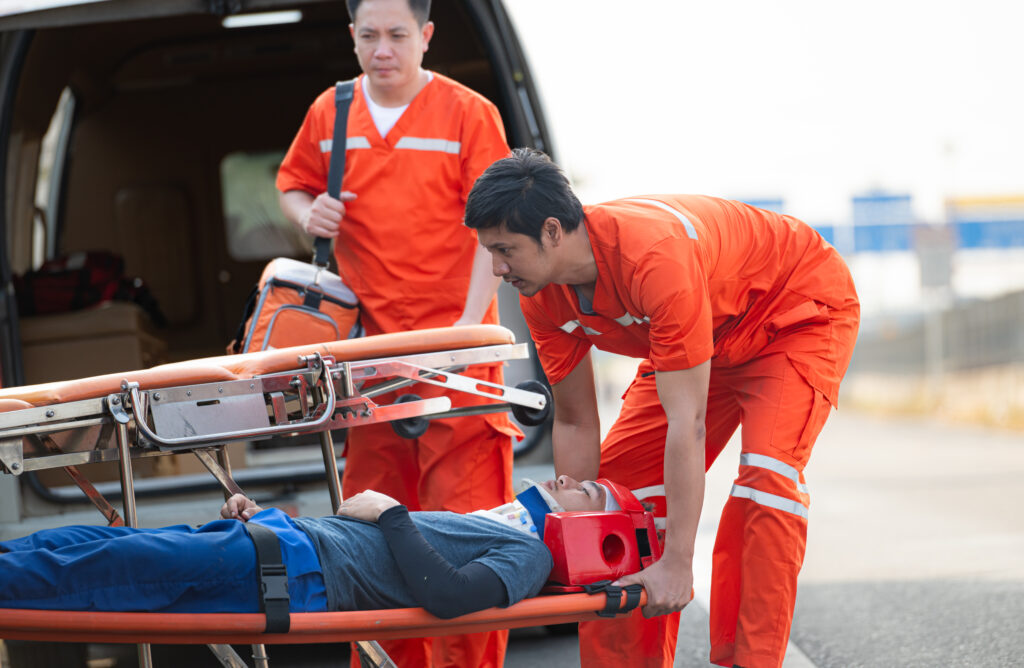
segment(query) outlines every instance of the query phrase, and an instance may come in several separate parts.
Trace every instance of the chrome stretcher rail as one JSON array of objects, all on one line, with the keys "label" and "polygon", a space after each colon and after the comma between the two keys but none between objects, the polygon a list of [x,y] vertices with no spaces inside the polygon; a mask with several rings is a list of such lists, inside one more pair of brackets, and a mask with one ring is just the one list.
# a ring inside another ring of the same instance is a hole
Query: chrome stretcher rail
[{"label": "chrome stretcher rail", "polygon": [[[189,384],[159,389],[144,389],[139,382],[122,382],[122,392],[101,397],[0,413],[0,469],[18,476],[21,472],[119,459],[114,424],[126,424],[132,436],[131,458],[157,456],[163,451],[185,451],[232,442],[263,439],[282,434],[312,433],[381,422],[504,410],[513,405],[536,411],[545,408],[546,398],[541,394],[479,380],[452,371],[476,364],[498,363],[529,357],[526,344],[506,344],[340,363],[317,354],[297,359],[296,369],[239,380]],[[381,406],[372,399],[387,391],[420,382],[490,399],[495,403],[454,410],[446,396]],[[51,438],[60,448],[43,447],[43,437]],[[384,381],[362,391],[363,384],[374,380]]]}]

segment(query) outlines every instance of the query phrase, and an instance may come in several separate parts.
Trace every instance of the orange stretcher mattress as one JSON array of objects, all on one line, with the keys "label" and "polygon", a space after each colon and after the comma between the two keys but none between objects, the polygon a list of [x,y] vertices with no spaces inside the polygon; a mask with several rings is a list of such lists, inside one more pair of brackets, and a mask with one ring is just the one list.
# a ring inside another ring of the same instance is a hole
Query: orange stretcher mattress
[{"label": "orange stretcher mattress", "polygon": [[[342,612],[292,613],[290,632],[283,634],[264,634],[266,619],[263,614],[200,614],[121,612],[49,611],[0,608],[0,639],[110,643],[194,644],[295,644],[397,639],[469,633],[497,629],[547,625],[600,619],[597,613],[605,609],[608,600],[604,594],[573,593],[541,596],[525,600],[506,608],[493,608],[447,620],[440,619],[419,608]],[[639,607],[646,605],[646,593],[641,593]],[[620,597],[620,607],[625,604],[626,596],[624,591]]]},{"label": "orange stretcher mattress", "polygon": [[496,325],[475,325],[410,331],[242,354],[199,359],[168,364],[143,370],[115,373],[75,380],[0,389],[0,412],[24,407],[23,402],[37,407],[72,401],[101,397],[121,391],[121,381],[137,382],[144,389],[160,389],[185,384],[241,380],[264,374],[286,371],[296,367],[298,357],[318,354],[334,357],[337,363],[515,343],[514,334],[506,328]]}]

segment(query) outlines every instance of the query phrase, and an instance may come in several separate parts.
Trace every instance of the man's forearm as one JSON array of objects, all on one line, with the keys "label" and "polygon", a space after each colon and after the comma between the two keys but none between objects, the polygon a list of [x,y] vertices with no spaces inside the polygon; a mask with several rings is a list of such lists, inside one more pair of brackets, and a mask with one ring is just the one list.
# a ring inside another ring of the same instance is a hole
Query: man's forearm
[{"label": "man's forearm", "polygon": [[305,232],[302,222],[303,217],[307,215],[313,203],[314,199],[311,195],[303,191],[293,190],[278,194],[279,205],[286,219],[287,219]]},{"label": "man's forearm", "polygon": [[487,310],[497,291],[501,279],[493,274],[489,252],[478,244],[474,257],[469,287],[462,314],[457,324],[478,324],[482,321]]},{"label": "man's forearm", "polygon": [[665,557],[687,565],[692,565],[694,544],[704,497],[705,479],[703,426],[675,424],[670,421],[668,426],[664,458],[664,478],[666,493],[667,515]]},{"label": "man's forearm", "polygon": [[600,432],[599,423],[587,424],[574,424],[558,420],[557,416],[553,423],[552,432],[553,454],[556,475],[567,475],[577,480],[592,480],[597,478],[600,464]]}]

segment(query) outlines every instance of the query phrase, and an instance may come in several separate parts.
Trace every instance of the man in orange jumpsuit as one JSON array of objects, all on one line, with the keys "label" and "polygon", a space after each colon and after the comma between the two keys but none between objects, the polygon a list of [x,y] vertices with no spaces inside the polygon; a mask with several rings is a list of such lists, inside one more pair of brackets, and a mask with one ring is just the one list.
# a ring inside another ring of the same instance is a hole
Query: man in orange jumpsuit
[{"label": "man in orange jumpsuit", "polygon": [[[662,484],[667,511],[664,553],[659,562],[620,583],[642,583],[650,596],[643,617],[580,624],[582,665],[672,666],[680,610],[691,599],[693,546],[703,499],[705,473],[739,425],[743,425],[738,475],[723,511],[714,550],[711,601],[711,661],[720,665],[753,668],[781,665],[787,645],[799,571],[804,555],[809,498],[803,472],[814,442],[837,398],[839,384],[851,356],[859,320],[859,304],[848,270],[839,255],[815,231],[798,220],[731,201],[692,195],[643,196],[582,208],[559,169],[542,153],[522,149],[489,167],[475,185],[467,203],[466,221],[493,256],[493,271],[521,291],[521,306],[554,392],[555,416],[553,436],[556,473],[583,479],[606,475],[651,498]],[[614,426],[601,444],[590,351],[590,346],[643,359]]]},{"label": "man in orange jumpsuit", "polygon": [[[474,233],[461,224],[465,200],[476,177],[493,161],[508,154],[502,122],[494,105],[475,92],[420,65],[435,28],[429,18],[430,0],[348,0],[355,52],[364,74],[357,79],[348,118],[345,169],[340,200],[325,194],[335,118],[334,87],[314,100],[276,178],[284,214],[312,236],[337,237],[335,252],[340,274],[360,299],[362,323],[368,335],[458,324],[497,323],[496,278],[491,275],[488,253],[479,246]],[[356,428],[348,434],[343,491],[345,497],[372,488],[400,500],[412,510],[448,510],[462,513],[511,501],[512,437],[520,435],[504,413],[433,421],[422,437],[412,440],[399,439],[388,424]],[[398,665],[474,666],[502,664],[508,632],[385,643],[385,648]],[[490,382],[502,382],[501,369],[495,366],[473,374]],[[425,398],[443,393],[435,386],[419,385],[410,390]],[[464,393],[454,393],[453,406],[477,402]]]}]

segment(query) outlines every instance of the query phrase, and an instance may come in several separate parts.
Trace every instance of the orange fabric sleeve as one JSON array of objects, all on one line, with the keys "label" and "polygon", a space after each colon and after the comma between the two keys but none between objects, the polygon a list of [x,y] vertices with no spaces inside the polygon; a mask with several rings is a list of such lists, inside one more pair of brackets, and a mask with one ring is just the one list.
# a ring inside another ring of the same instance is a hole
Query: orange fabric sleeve
[{"label": "orange fabric sleeve", "polygon": [[638,263],[630,288],[632,299],[650,319],[650,359],[657,371],[671,371],[691,368],[711,358],[714,350],[711,303],[707,288],[708,281],[698,255],[698,246],[686,239],[666,238],[651,248]]},{"label": "orange fabric sleeve", "polygon": [[572,333],[567,333],[556,324],[545,310],[545,306],[539,302],[540,294],[532,298],[520,297],[520,306],[536,347],[538,358],[550,384],[556,384],[565,378],[585,356],[592,346],[591,340],[582,334],[582,328],[578,328]]},{"label": "orange fabric sleeve", "polygon": [[333,123],[334,113],[326,113],[334,106],[334,88],[332,87],[317,97],[311,105],[279,169],[276,180],[276,187],[281,192],[296,190],[304,191],[315,197],[326,191],[327,183],[327,175],[324,168],[318,137],[333,137],[333,127],[327,129],[324,124],[328,122]]},{"label": "orange fabric sleeve", "polygon": [[463,127],[463,135],[462,142],[464,146],[462,165],[463,181],[461,199],[465,202],[476,180],[490,164],[497,160],[507,156],[510,152],[507,142],[503,124],[497,109],[493,104],[487,104],[481,99],[472,113],[468,115]]}]

